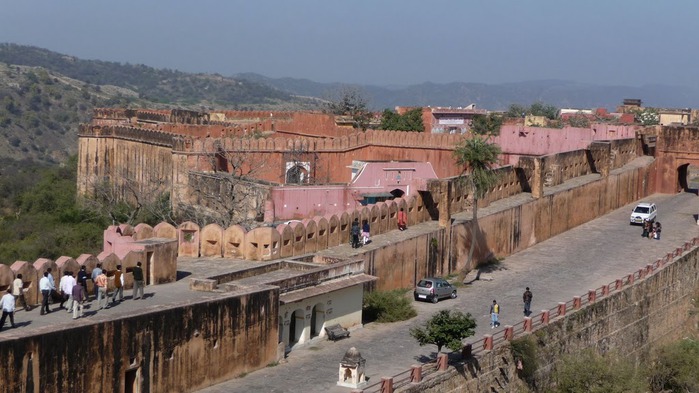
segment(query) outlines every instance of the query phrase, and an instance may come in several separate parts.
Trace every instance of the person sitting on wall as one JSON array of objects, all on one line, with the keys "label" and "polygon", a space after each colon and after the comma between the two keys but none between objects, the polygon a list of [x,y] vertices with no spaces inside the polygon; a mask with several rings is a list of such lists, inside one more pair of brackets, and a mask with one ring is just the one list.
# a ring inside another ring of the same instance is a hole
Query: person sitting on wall
[{"label": "person sitting on wall", "polygon": [[370,241],[370,226],[368,222],[368,220],[363,220],[362,231],[362,244],[365,245],[369,243]]},{"label": "person sitting on wall", "polygon": [[352,224],[350,233],[351,237],[351,242],[352,248],[358,248],[359,246],[360,226],[357,218],[355,218]]}]

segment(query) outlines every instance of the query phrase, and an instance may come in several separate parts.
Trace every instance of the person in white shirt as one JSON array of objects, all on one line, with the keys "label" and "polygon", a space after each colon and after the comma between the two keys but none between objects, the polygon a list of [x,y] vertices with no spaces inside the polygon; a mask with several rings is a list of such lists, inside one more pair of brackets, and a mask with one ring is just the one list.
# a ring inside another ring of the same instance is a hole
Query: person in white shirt
[{"label": "person in white shirt", "polygon": [[12,328],[16,328],[14,320],[15,298],[12,294],[12,289],[8,288],[4,296],[0,300],[0,305],[2,309],[2,316],[0,319],[0,331],[4,326],[7,316],[9,316]]},{"label": "person in white shirt", "polygon": [[67,300],[68,307],[66,307],[69,313],[72,312],[72,288],[76,285],[76,281],[71,272],[66,271],[60,281],[60,289],[62,293],[62,298],[61,307],[62,309],[64,304]]},{"label": "person in white shirt", "polygon": [[23,277],[21,273],[16,275],[17,276],[13,282],[12,289],[12,293],[16,300],[24,307],[25,311],[31,311],[26,301],[25,295],[26,289],[24,289],[24,284],[22,279]]},{"label": "person in white shirt", "polygon": [[44,315],[46,313],[50,313],[49,304],[49,299],[51,292],[55,290],[55,288],[52,284],[52,281],[48,278],[52,275],[50,275],[49,271],[45,271],[39,283],[39,288],[42,294],[42,302],[40,315]]}]

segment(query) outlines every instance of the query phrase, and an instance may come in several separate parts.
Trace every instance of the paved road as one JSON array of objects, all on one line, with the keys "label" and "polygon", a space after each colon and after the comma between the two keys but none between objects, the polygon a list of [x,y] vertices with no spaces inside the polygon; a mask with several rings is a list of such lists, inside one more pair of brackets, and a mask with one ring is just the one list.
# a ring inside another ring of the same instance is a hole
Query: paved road
[{"label": "paved road", "polygon": [[[605,285],[654,261],[688,240],[699,235],[695,214],[699,211],[699,198],[693,194],[684,193],[675,195],[655,195],[644,200],[657,202],[659,209],[658,219],[663,225],[662,239],[658,241],[641,238],[641,227],[628,225],[628,217],[634,205],[628,205],[606,215],[509,257],[494,267],[491,281],[477,281],[459,290],[459,297],[454,300],[445,300],[435,305],[430,303],[415,303],[419,316],[409,321],[387,324],[372,323],[353,332],[350,338],[334,343],[319,338],[293,350],[285,363],[253,372],[243,377],[210,387],[201,391],[207,393],[238,392],[347,392],[351,389],[336,386],[339,362],[348,348],[355,346],[367,361],[366,371],[371,383],[380,380],[381,376],[394,375],[425,359],[434,356],[435,346],[419,347],[409,335],[409,327],[424,323],[436,310],[448,308],[470,313],[477,318],[478,325],[475,339],[492,332],[489,326],[488,307],[495,298],[502,306],[501,321],[503,326],[521,321],[522,315],[521,295],[526,286],[530,286],[534,294],[532,311],[554,308],[559,301],[569,301],[573,296],[586,294],[587,290]],[[375,241],[391,241],[379,237],[392,235],[375,236]],[[497,201],[491,208],[498,209]],[[480,214],[487,214],[487,210],[482,209]]]}]

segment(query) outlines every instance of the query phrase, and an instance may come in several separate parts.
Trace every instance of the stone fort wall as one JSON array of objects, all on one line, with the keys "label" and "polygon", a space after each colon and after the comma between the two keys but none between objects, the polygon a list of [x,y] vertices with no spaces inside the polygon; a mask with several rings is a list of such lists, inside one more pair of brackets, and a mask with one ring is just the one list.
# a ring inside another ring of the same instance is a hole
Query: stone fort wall
[{"label": "stone fort wall", "polygon": [[1,389],[6,392],[40,392],[44,393],[77,392],[112,392],[135,391],[134,386],[139,385],[142,392],[174,392],[193,391],[264,367],[277,359],[279,288],[266,286],[252,290],[228,292],[217,298],[149,309],[109,321],[96,321],[81,319],[69,326],[43,328],[30,335],[15,336],[4,334],[0,340],[0,356],[4,361],[0,371]]}]

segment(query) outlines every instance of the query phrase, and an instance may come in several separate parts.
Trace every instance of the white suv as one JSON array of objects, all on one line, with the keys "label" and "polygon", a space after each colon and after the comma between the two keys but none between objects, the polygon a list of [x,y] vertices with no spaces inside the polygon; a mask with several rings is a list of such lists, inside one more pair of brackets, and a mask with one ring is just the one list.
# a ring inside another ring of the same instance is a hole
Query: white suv
[{"label": "white suv", "polygon": [[642,202],[637,205],[632,212],[630,216],[630,224],[643,224],[644,221],[649,221],[654,222],[657,216],[657,208],[655,204],[647,202]]}]

